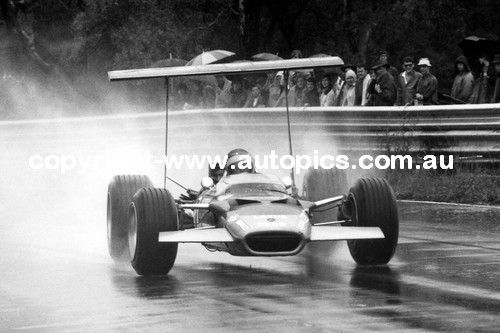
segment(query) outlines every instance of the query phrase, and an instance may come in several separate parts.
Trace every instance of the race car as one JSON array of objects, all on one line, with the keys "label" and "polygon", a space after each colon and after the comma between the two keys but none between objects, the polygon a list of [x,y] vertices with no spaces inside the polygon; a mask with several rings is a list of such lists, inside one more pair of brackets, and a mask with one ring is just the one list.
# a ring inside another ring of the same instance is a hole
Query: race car
[{"label": "race car", "polygon": [[[353,259],[360,265],[383,265],[390,261],[397,247],[399,224],[395,196],[388,182],[381,178],[360,178],[345,195],[338,184],[345,184],[345,174],[337,169],[312,169],[305,176],[300,197],[295,185],[293,168],[289,179],[281,180],[256,171],[252,164],[246,169],[239,166],[240,158],[250,157],[247,151],[237,149],[228,153],[226,166],[217,170],[210,170],[209,177],[202,178],[200,191],[188,190],[187,194],[174,199],[169,190],[165,188],[155,188],[146,175],[119,175],[114,177],[108,186],[107,201],[107,229],[109,254],[117,261],[129,260],[138,275],[168,274],[174,264],[179,243],[200,243],[211,251],[223,251],[235,256],[289,256],[299,254],[309,242],[346,240]],[[162,68],[128,70],[107,72],[110,80],[131,80],[165,77],[167,93],[170,77],[241,74],[268,71],[283,71],[287,82],[290,70],[316,69],[341,66],[344,62],[338,57],[298,59]],[[293,157],[289,107],[287,102],[286,109],[290,155]],[[166,104],[166,142],[168,142],[168,102]],[[285,84],[285,101],[289,91]],[[165,182],[168,177],[165,167]]]},{"label": "race car", "polygon": [[[391,187],[384,179],[378,178],[359,179],[346,195],[340,195],[316,201],[312,201],[292,195],[289,190],[289,183],[255,171],[231,172],[230,155],[224,176],[216,183],[209,177],[202,179],[202,190],[198,193],[175,200],[167,189],[153,187],[150,180],[145,176],[134,175],[114,177],[108,188],[108,243],[111,256],[117,260],[130,259],[132,266],[139,275],[167,274],[174,265],[179,243],[200,243],[211,251],[223,251],[236,256],[290,256],[299,254],[308,242],[347,240],[351,256],[359,265],[380,265],[388,263],[396,249],[398,237],[398,221],[396,201]],[[338,220],[312,223],[315,212],[338,207]],[[314,178],[317,172],[309,174]]]}]

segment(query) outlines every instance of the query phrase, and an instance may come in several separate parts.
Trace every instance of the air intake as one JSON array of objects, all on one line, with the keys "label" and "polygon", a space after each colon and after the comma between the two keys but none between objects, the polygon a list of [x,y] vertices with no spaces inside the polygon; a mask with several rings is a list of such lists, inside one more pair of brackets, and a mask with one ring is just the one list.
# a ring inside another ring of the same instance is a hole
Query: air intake
[{"label": "air intake", "polygon": [[248,248],[253,252],[266,254],[279,253],[295,253],[302,245],[303,239],[299,234],[287,232],[266,232],[264,233],[255,233],[247,236],[245,240]]}]

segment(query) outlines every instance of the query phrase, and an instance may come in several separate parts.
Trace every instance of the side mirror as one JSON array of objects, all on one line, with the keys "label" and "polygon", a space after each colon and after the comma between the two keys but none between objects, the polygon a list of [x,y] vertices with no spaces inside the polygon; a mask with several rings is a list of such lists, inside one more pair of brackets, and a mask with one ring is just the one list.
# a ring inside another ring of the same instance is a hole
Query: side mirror
[{"label": "side mirror", "polygon": [[292,179],[289,177],[283,177],[281,180],[282,182],[286,188],[286,189],[290,189],[293,185]]},{"label": "side mirror", "polygon": [[208,189],[214,186],[214,182],[212,178],[208,177],[203,177],[201,181],[201,185],[203,189]]}]

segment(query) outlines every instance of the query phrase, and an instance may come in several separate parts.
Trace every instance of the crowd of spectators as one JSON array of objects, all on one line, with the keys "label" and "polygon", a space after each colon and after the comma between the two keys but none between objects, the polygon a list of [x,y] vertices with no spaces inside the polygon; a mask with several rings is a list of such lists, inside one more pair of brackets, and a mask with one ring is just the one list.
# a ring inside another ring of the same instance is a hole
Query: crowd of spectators
[{"label": "crowd of spectators", "polygon": [[[254,108],[289,106],[294,107],[321,106],[393,106],[432,105],[439,104],[438,95],[439,80],[432,74],[432,64],[428,58],[420,58],[417,63],[412,56],[404,57],[401,72],[391,64],[388,51],[380,50],[377,62],[370,67],[363,63],[352,65],[345,65],[339,69],[327,69],[319,71],[302,70],[290,72],[287,80],[282,71],[271,73],[266,75],[236,76],[227,77],[223,75],[216,75],[214,85],[203,82],[194,82],[192,90],[182,83],[177,85],[172,104],[172,109],[223,108]],[[500,103],[500,53],[490,63],[486,56],[479,57],[479,73],[472,73],[466,56],[459,56],[455,62],[455,70],[456,74],[449,97],[452,103]],[[302,53],[298,50],[294,50],[290,58],[302,58]]]}]

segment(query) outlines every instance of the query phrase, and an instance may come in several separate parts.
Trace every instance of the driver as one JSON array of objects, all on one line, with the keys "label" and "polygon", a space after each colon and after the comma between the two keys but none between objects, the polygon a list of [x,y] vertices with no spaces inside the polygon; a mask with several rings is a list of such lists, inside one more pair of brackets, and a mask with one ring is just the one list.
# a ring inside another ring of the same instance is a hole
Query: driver
[{"label": "driver", "polygon": [[254,160],[248,151],[240,148],[232,150],[228,153],[225,168],[224,174],[211,190],[211,195],[217,196],[223,194],[229,185],[224,179],[236,175],[247,173],[256,173],[254,164]]},{"label": "driver", "polygon": [[256,173],[254,165],[254,159],[249,152],[241,148],[237,148],[230,151],[227,156],[228,156],[225,169],[226,173],[226,176],[229,176],[242,173]]},{"label": "driver", "polygon": [[[209,195],[216,197],[223,194],[226,190],[229,184],[223,180],[232,176],[241,174],[246,173],[256,173],[254,165],[254,160],[248,151],[240,148],[231,150],[228,154],[226,162],[224,175],[216,182],[214,187],[210,190]],[[201,218],[202,223],[209,225],[216,225],[216,218],[212,212],[208,211]]]}]

